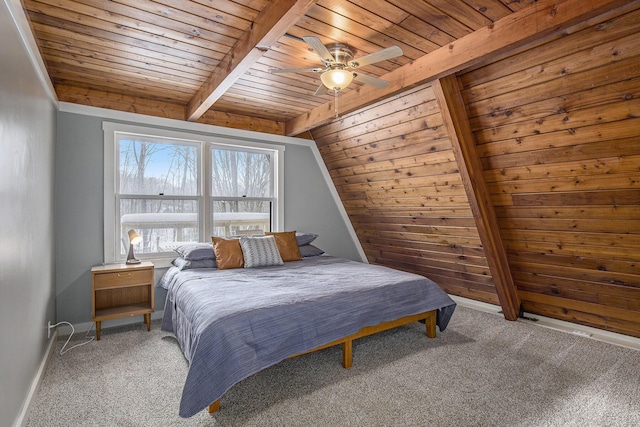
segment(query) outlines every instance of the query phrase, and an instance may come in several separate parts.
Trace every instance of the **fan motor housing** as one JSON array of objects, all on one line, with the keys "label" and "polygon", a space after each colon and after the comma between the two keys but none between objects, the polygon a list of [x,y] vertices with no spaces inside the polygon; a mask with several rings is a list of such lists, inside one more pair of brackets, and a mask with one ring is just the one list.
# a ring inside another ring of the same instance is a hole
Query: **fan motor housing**
[{"label": "fan motor housing", "polygon": [[349,62],[353,60],[356,50],[350,46],[346,44],[340,43],[333,43],[325,45],[325,46],[329,51],[335,59],[336,64],[342,64],[343,66],[347,66]]}]

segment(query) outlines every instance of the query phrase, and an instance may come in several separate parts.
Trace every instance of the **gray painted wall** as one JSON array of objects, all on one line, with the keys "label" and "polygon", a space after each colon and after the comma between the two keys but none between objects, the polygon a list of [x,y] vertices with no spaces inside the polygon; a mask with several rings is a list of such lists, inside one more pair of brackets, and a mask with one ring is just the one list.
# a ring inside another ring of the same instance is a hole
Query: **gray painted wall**
[{"label": "gray painted wall", "polygon": [[0,312],[0,425],[11,425],[20,422],[23,406],[47,348],[47,321],[55,321],[54,246],[54,156],[56,111],[37,75],[5,3],[0,1]]},{"label": "gray painted wall", "polygon": [[[102,124],[105,118],[94,115],[60,111],[58,115],[58,127],[56,155],[56,247],[57,319],[86,324],[91,321],[91,286],[90,267],[103,262],[103,137]],[[285,144],[285,230],[312,231],[320,236],[314,243],[330,254],[360,260],[358,249],[353,241],[310,147],[296,144]],[[156,287],[155,307],[157,312],[163,309],[166,292]],[[103,322],[103,327],[133,321],[142,321],[136,318]],[[156,280],[163,273],[164,269],[156,269]],[[109,119],[110,122],[118,121],[137,125],[141,123]],[[172,129],[169,125],[163,128]]]}]

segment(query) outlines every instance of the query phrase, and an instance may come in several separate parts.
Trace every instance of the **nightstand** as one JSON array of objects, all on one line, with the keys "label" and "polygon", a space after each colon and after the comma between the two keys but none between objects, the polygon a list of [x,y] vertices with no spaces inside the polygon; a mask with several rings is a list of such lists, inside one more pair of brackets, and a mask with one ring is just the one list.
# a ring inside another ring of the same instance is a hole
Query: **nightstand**
[{"label": "nightstand", "polygon": [[150,314],[154,312],[154,265],[150,262],[142,262],[138,264],[110,264],[95,266],[91,268],[92,280],[92,319],[96,325],[96,339],[100,341],[101,322],[105,320],[142,315],[148,331],[150,331]]}]

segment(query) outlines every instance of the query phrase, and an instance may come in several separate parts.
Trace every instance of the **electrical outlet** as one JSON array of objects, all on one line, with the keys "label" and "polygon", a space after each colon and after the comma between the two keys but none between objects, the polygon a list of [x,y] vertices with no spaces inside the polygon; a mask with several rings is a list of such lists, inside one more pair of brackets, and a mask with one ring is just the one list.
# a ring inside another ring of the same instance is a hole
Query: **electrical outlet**
[{"label": "electrical outlet", "polygon": [[47,326],[47,338],[49,339],[51,335],[51,323],[52,322],[48,321]]}]

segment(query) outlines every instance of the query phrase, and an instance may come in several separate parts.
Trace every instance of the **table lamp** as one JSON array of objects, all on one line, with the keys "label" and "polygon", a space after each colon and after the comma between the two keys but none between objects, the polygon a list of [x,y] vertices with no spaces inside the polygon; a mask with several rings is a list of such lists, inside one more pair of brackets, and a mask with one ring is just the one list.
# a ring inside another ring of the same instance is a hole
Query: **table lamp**
[{"label": "table lamp", "polygon": [[137,264],[141,262],[141,261],[135,258],[134,252],[133,245],[142,242],[142,237],[133,229],[128,230],[128,235],[130,243],[130,246],[126,262],[126,264]]}]

